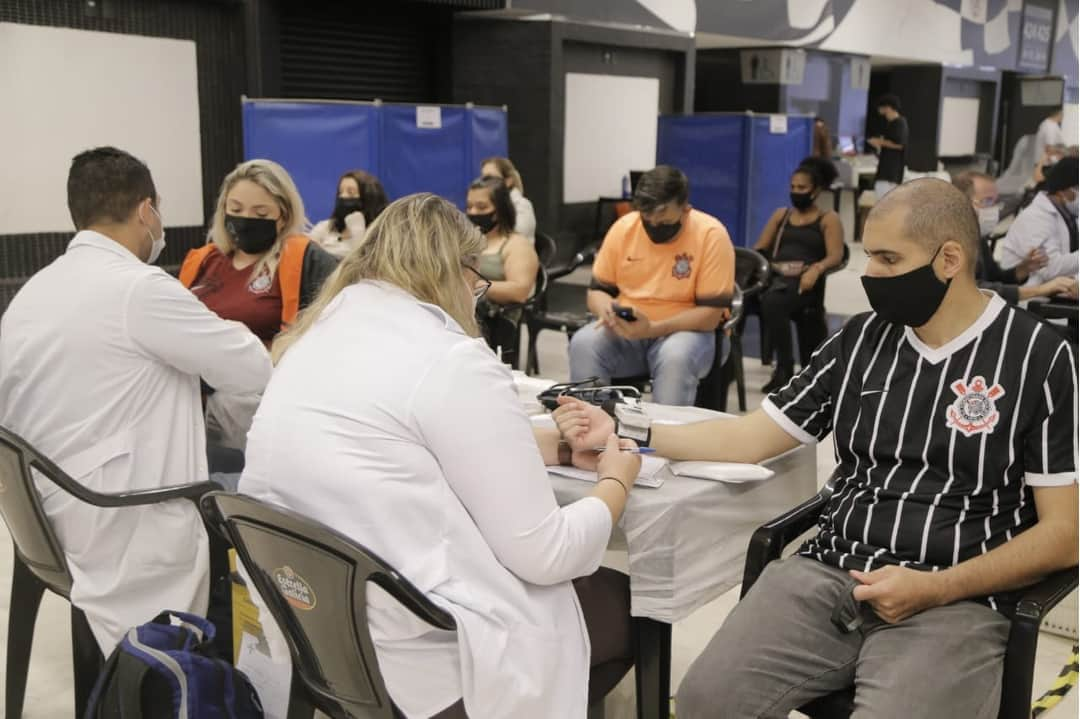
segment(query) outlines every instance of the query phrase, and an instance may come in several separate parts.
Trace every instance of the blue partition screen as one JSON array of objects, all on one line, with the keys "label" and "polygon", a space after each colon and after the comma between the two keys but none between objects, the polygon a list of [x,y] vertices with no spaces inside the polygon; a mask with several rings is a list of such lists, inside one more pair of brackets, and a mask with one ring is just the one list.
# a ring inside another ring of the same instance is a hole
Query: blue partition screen
[{"label": "blue partition screen", "polygon": [[360,169],[378,174],[378,125],[377,108],[372,105],[296,103],[278,102],[266,103],[248,102],[243,104],[244,159],[261,158],[275,160],[287,170],[299,189],[309,218],[314,222],[329,217],[333,207],[338,178],[346,171]]},{"label": "blue partition screen", "polygon": [[742,237],[743,205],[741,180],[746,157],[744,117],[735,115],[719,116],[679,116],[661,117],[658,127],[657,163],[675,166],[687,175],[690,185],[690,201],[693,206],[719,219],[728,230],[734,243],[739,244],[738,238]]},{"label": "blue partition screen", "polygon": [[243,105],[244,159],[265,158],[282,163],[297,184],[310,219],[315,222],[330,216],[336,194],[336,182],[343,172],[353,169],[365,170],[379,177],[391,200],[422,190],[439,194],[463,208],[468,182],[478,175],[483,157],[508,155],[506,111],[502,109],[441,106],[439,127],[418,127],[416,106],[328,102],[293,102],[273,100],[246,100]]},{"label": "blue partition screen", "polygon": [[786,133],[771,133],[769,116],[744,114],[709,114],[693,116],[665,116],[660,118],[658,132],[657,163],[674,165],[687,174],[690,184],[690,200],[694,206],[720,219],[727,228],[734,244],[742,246],[752,246],[772,211],[778,207],[788,205],[790,173],[811,150],[812,119],[802,117],[788,117]]}]

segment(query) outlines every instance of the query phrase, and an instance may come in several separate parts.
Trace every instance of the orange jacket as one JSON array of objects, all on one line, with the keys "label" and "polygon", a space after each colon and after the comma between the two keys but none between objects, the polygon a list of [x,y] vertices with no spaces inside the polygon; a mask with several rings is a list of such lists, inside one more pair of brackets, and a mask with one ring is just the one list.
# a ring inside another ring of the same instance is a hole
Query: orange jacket
[{"label": "orange jacket", "polygon": [[[283,331],[294,320],[300,308],[301,282],[304,258],[310,239],[303,235],[292,235],[285,239],[277,270],[282,293],[282,327]],[[212,252],[219,251],[212,242],[188,252],[180,269],[179,280],[186,287],[191,288],[203,263]]]}]

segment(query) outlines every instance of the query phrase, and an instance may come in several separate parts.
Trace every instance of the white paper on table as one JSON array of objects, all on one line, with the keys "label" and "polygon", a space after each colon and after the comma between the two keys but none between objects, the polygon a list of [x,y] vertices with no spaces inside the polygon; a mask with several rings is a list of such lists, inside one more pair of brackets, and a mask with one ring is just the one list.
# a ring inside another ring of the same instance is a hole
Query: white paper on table
[{"label": "white paper on table", "polygon": [[685,461],[669,463],[669,470],[676,476],[691,477],[729,483],[740,483],[766,480],[774,476],[773,471],[759,465],[751,464],[698,461]]},{"label": "white paper on table", "polygon": [[[668,460],[650,455],[642,455],[642,466],[638,477],[635,481],[635,485],[653,488],[661,487],[670,474]],[[562,465],[547,466],[548,473],[561,476],[595,483],[598,479],[596,472]]]}]

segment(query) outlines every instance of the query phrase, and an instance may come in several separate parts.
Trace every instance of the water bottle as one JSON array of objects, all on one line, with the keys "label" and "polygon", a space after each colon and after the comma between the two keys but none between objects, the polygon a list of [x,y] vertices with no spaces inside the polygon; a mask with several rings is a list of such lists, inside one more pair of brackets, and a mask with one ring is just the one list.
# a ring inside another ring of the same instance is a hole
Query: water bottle
[{"label": "water bottle", "polygon": [[631,196],[631,187],[629,174],[625,174],[622,178],[622,197],[625,199],[629,199]]}]

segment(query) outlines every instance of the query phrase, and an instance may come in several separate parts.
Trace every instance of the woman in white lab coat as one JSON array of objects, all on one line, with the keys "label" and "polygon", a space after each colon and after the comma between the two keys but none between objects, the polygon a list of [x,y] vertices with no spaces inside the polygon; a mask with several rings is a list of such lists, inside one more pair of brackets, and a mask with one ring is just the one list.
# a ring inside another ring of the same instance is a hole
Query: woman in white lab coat
[{"label": "woman in white lab coat", "polygon": [[[634,453],[616,451],[618,440],[612,436],[605,454],[572,457],[554,428],[533,429],[517,398],[511,375],[478,337],[473,304],[490,283],[474,270],[485,241],[465,216],[444,199],[422,193],[393,202],[368,229],[361,244],[347,256],[310,308],[274,344],[277,366],[249,434],[241,492],[303,513],[345,534],[385,559],[456,620],[456,632],[435,631],[372,586],[369,615],[381,671],[392,698],[407,717],[585,717],[588,704],[608,692],[633,664],[627,577],[599,567],[614,522],[618,520],[640,464]],[[562,461],[596,467],[600,478],[590,496],[562,508],[557,505],[544,467]]]}]

